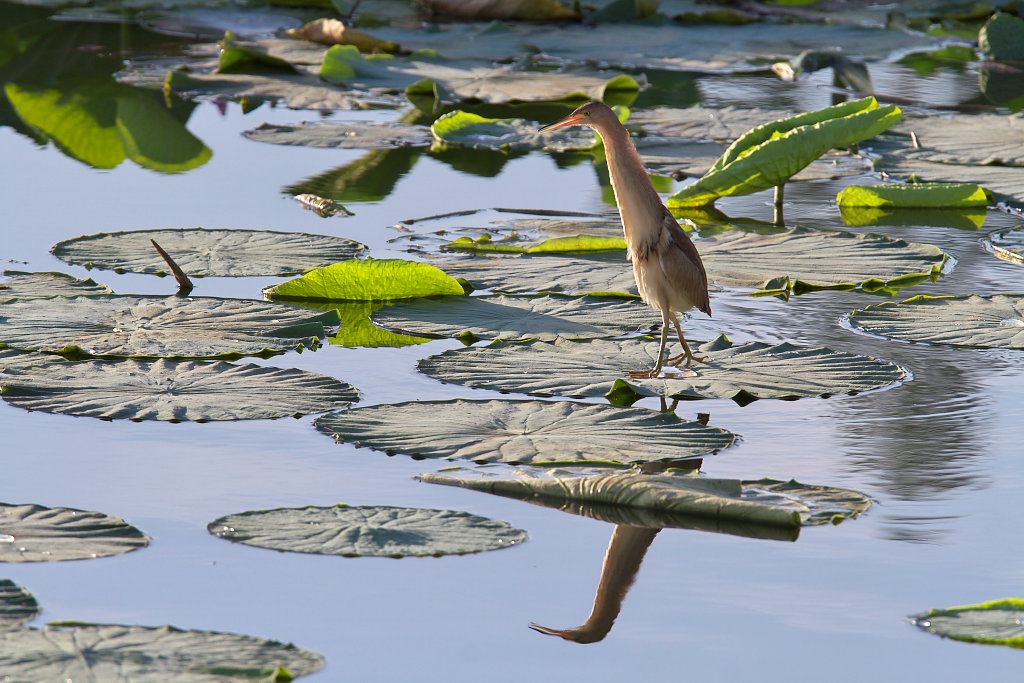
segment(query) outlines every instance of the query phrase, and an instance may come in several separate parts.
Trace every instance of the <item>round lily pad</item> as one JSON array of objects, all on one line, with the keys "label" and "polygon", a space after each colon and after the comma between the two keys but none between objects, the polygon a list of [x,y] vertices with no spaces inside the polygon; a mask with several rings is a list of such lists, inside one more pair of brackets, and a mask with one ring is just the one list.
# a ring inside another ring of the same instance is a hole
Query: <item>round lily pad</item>
[{"label": "round lily pad", "polygon": [[611,255],[589,255],[585,257],[554,255],[535,256],[531,255],[501,256],[455,259],[435,259],[430,262],[452,276],[468,280],[477,289],[493,289],[500,292],[515,294],[537,292],[550,292],[570,294],[579,294],[603,292],[638,294],[632,269],[621,254]]},{"label": "round lily pad", "polygon": [[151,538],[121,519],[97,512],[65,508],[51,508],[30,504],[0,504],[0,562],[31,562],[88,559],[125,553],[147,546]]},{"label": "round lily pad", "polygon": [[0,284],[0,301],[16,298],[37,298],[55,296],[72,296],[102,294],[111,294],[112,290],[108,286],[97,283],[91,279],[79,279],[67,274],[56,272],[36,272],[4,271],[3,275],[8,278]]},{"label": "round lily pad", "polygon": [[854,311],[847,318],[854,329],[873,334],[909,341],[969,347],[1015,349],[1024,349],[1024,295],[999,295],[987,296],[972,295],[968,296],[919,296],[900,302],[886,302]]},{"label": "round lily pad", "polygon": [[702,457],[732,445],[738,437],[723,429],[684,421],[673,414],[644,409],[562,401],[460,400],[446,401],[420,401],[372,406],[333,413],[320,417],[315,423],[317,429],[340,440],[388,452],[433,458],[465,458],[476,462],[537,463],[595,461],[621,463],[646,462]]},{"label": "round lily pad", "polygon": [[167,274],[167,266],[150,241],[155,240],[187,274],[198,276],[286,276],[339,261],[355,258],[367,250],[365,245],[345,238],[305,233],[258,230],[242,230],[190,228],[141,230],[88,235],[60,242],[52,248],[54,255],[68,263],[94,268],[136,273]]},{"label": "round lily pad", "polygon": [[226,298],[99,295],[79,297],[26,300],[17,299],[0,305],[0,343],[17,349],[80,354],[92,356],[169,357],[182,358],[231,357],[279,352],[304,347],[315,348],[337,324],[338,318],[335,312],[317,312],[285,304]]},{"label": "round lily pad", "polygon": [[775,345],[753,342],[735,346],[723,337],[705,344],[689,341],[697,356],[707,356],[706,362],[693,364],[689,369],[668,368],[661,378],[649,379],[628,378],[629,371],[654,368],[659,342],[647,338],[515,343],[497,341],[488,346],[451,350],[419,361],[419,370],[436,379],[477,388],[542,396],[592,397],[607,396],[616,402],[628,402],[642,396],[664,396],[676,398],[731,398],[743,404],[759,398],[796,398],[855,393],[885,387],[906,378],[906,370],[892,363],[822,347],[801,347],[786,343]]},{"label": "round lily pad", "polygon": [[36,600],[27,590],[8,579],[1,579],[0,584],[0,628],[7,628],[19,625],[31,620],[39,613],[40,609]]},{"label": "round lily pad", "polygon": [[938,609],[912,617],[914,624],[923,629],[941,636],[968,642],[1005,645],[1018,648],[1024,648],[1024,599],[1003,599],[980,604]]},{"label": "round lily pad", "polygon": [[227,540],[275,550],[352,557],[370,556],[389,557],[460,555],[508,547],[526,540],[526,532],[503,522],[459,511],[379,506],[357,506],[337,505],[330,507],[283,508],[237,513],[220,518],[207,525],[211,533]]},{"label": "round lily pad", "polygon": [[376,123],[363,121],[341,122],[332,121],[291,125],[264,123],[254,129],[246,131],[242,134],[253,141],[275,144],[336,149],[386,149],[411,146],[429,146],[431,137],[429,129],[423,126],[393,122]]},{"label": "round lily pad", "polygon": [[155,627],[69,623],[54,625],[46,629],[18,628],[0,631],[0,668],[11,680],[40,681],[174,681],[178,683],[210,683],[214,681],[291,680],[277,677],[283,669],[293,676],[307,675],[323,668],[323,656],[290,644],[251,636],[207,631],[183,630],[170,626]]},{"label": "round lily pad", "polygon": [[338,409],[358,400],[358,392],[352,386],[328,376],[292,368],[285,369],[251,364],[238,365],[222,362],[178,361],[167,360],[145,361],[128,359],[117,361],[96,361],[54,364],[0,381],[3,399],[12,405],[30,410],[107,419],[186,421],[232,420],[296,416]]},{"label": "round lily pad", "polygon": [[451,296],[429,299],[418,299],[385,307],[374,313],[373,320],[383,327],[413,334],[455,337],[468,333],[478,338],[526,339],[583,338],[608,337],[657,327],[658,316],[646,305],[636,300],[605,297],[575,297],[559,295],[527,296],[492,295],[479,297]]}]

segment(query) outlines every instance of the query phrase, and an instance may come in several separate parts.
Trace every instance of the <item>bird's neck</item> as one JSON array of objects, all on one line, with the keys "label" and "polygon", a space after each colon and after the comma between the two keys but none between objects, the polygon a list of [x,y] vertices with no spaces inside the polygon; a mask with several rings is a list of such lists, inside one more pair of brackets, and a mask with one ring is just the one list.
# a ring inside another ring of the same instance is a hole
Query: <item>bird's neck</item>
[{"label": "bird's neck", "polygon": [[647,173],[640,157],[626,129],[620,126],[599,131],[605,146],[605,152],[612,186],[622,221],[627,244],[631,246],[637,237],[635,232],[638,227],[644,225],[660,225],[663,216],[664,206]]}]

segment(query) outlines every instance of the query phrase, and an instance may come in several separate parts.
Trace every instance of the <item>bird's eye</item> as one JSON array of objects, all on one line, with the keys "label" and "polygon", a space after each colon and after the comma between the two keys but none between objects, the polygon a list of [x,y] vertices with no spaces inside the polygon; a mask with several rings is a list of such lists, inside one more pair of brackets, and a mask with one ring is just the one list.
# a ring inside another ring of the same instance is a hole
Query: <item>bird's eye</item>
[{"label": "bird's eye", "polygon": [[590,116],[591,114],[591,112],[589,111],[585,111],[583,112],[584,116]]}]

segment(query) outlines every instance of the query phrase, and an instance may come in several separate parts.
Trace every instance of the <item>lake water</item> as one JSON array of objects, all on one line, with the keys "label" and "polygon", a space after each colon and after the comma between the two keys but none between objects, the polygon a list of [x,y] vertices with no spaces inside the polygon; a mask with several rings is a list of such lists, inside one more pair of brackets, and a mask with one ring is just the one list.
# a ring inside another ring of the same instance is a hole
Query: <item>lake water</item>
[{"label": "lake water", "polygon": [[[7,565],[5,575],[35,594],[44,611],[34,624],[60,620],[155,625],[243,633],[295,643],[326,656],[326,668],[305,680],[469,681],[690,679],[715,681],[1016,680],[1021,654],[1011,649],[946,641],[913,627],[906,617],[929,609],[1023,595],[1024,547],[1015,517],[1024,493],[1020,439],[1024,413],[1024,357],[1019,352],[962,349],[895,342],[854,333],[838,324],[845,312],[881,300],[863,293],[819,292],[784,301],[729,291],[712,294],[713,319],[696,312],[684,325],[691,339],[726,333],[735,341],[793,342],[876,356],[910,368],[914,379],[891,389],[860,395],[784,402],[764,399],[743,407],[724,399],[683,403],[676,412],[686,420],[710,412],[710,423],[742,435],[740,444],[704,461],[702,472],[712,477],[788,479],[859,490],[878,502],[866,515],[836,527],[805,528],[795,542],[760,540],[689,530],[664,530],[655,538],[614,628],[603,642],[583,646],[531,632],[529,622],[564,628],[583,623],[591,607],[612,525],[482,493],[420,483],[412,477],[447,465],[338,444],[312,429],[312,418],[201,424],[111,422],[28,412],[0,403],[4,501],[98,510],[124,518],[153,537],[151,548],[92,561]],[[57,240],[104,231],[166,227],[253,228],[341,235],[366,243],[376,257],[407,257],[390,242],[401,219],[498,206],[609,212],[590,162],[562,168],[542,152],[509,160],[493,178],[467,174],[425,154],[382,201],[349,204],[355,217],[324,219],[302,208],[281,189],[354,161],[365,152],[264,145],[239,134],[262,123],[297,123],[319,115],[265,105],[245,115],[237,104],[202,102],[188,121],[188,129],[214,151],[212,161],[186,174],[162,175],[127,162],[100,172],[5,127],[0,129],[2,231],[0,245],[4,268],[33,271],[57,270],[102,281],[121,293],[171,293],[171,280],[69,267],[48,253]],[[528,530],[529,542],[498,552],[434,559],[354,559],[282,553],[227,543],[206,533],[207,522],[234,511],[338,503],[462,509]],[[351,382],[363,392],[362,405],[424,399],[499,397],[493,393],[438,383],[416,372],[416,360],[462,345],[453,339],[398,349],[325,348],[253,362],[312,370]],[[922,226],[880,226],[870,230],[939,247],[956,257],[956,267],[939,281],[904,290],[903,295],[1024,292],[1024,267],[995,259],[980,242],[988,231],[1021,224],[1019,218],[992,212],[981,232]],[[791,84],[718,76],[696,79],[705,105],[735,104],[775,93],[774,106],[822,107],[832,100],[821,78]],[[791,183],[786,192],[788,224],[843,229],[833,198],[848,181]],[[255,298],[277,278],[198,279],[195,294]],[[969,96],[972,74],[942,70],[917,91],[958,102]],[[718,203],[726,214],[771,220],[770,193]],[[329,120],[390,120],[392,112],[337,112]],[[892,83],[911,76],[889,64]]]}]

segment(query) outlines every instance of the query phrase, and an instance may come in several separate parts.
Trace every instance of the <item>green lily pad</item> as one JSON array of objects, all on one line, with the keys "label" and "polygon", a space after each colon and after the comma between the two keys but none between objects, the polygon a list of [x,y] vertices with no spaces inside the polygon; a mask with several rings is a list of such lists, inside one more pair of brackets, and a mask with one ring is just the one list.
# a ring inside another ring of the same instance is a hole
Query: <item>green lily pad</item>
[{"label": "green lily pad", "polygon": [[683,399],[706,398],[730,398],[742,404],[761,398],[789,399],[856,393],[884,387],[906,379],[906,370],[892,363],[822,347],[801,347],[789,344],[772,345],[756,342],[734,346],[723,336],[711,343],[689,343],[708,360],[654,379],[630,379],[627,372],[655,367],[659,342],[648,338],[511,343],[498,340],[488,346],[451,350],[419,361],[419,370],[438,380],[483,389],[543,396],[589,397],[609,396],[619,403],[645,396],[663,396]]},{"label": "green lily pad", "polygon": [[364,121],[342,122],[329,121],[296,125],[288,125],[264,123],[254,129],[243,132],[244,136],[253,141],[275,144],[335,149],[389,149],[398,147],[425,146],[430,144],[430,131],[427,127],[396,122],[370,123]]},{"label": "green lily pad", "polygon": [[341,411],[320,417],[315,422],[317,429],[342,441],[392,453],[402,453],[421,458],[464,458],[479,463],[493,462],[538,464],[549,463],[627,463],[685,459],[705,456],[732,445],[738,437],[723,429],[683,421],[673,414],[644,409],[562,401],[461,400],[415,401]]},{"label": "green lily pad", "polygon": [[0,344],[19,349],[95,357],[106,356],[192,358],[226,358],[282,352],[287,350],[316,347],[338,323],[337,314],[332,312],[317,314],[289,305],[248,300],[205,297],[177,297],[97,295],[93,296],[9,301],[0,305]]},{"label": "green lily pad", "polygon": [[29,504],[16,505],[0,503],[0,562],[38,562],[88,559],[125,553],[147,546],[151,539],[140,531],[119,518],[96,512],[65,508],[52,508]]},{"label": "green lily pad", "polygon": [[1024,264],[1024,229],[992,232],[985,241],[985,246],[999,258],[1014,263]]},{"label": "green lily pad", "polygon": [[550,340],[559,337],[573,339],[614,336],[637,331],[645,331],[657,327],[658,316],[647,306],[635,300],[591,297],[574,297],[559,295],[531,296],[510,296],[495,295],[478,297],[453,296],[415,300],[385,307],[374,314],[373,320],[383,327],[418,335],[457,337],[468,334],[478,338],[515,340],[532,338]]},{"label": "green lily pad", "polygon": [[249,364],[239,365],[222,362],[174,361],[162,359],[155,361],[120,360],[54,364],[0,381],[3,401],[28,410],[107,419],[186,421],[204,421],[274,418],[324,412],[348,406],[359,398],[358,391],[348,384],[327,376],[293,368],[286,369]]},{"label": "green lily pad", "polygon": [[931,152],[923,149],[901,149],[887,152],[876,164],[878,168],[893,177],[904,179],[914,178],[921,181],[958,183],[963,182],[977,183],[990,192],[994,199],[1005,202],[1017,207],[1024,207],[1024,168],[1016,166],[958,164],[930,161]]},{"label": "green lily pad", "polygon": [[445,146],[508,151],[532,150],[539,149],[558,152],[577,150],[589,150],[598,144],[598,136],[587,128],[563,129],[545,133],[538,132],[538,123],[521,119],[507,119],[487,118],[472,113],[456,110],[444,115],[435,121],[430,128],[435,140]]},{"label": "green lily pad", "polygon": [[981,28],[978,35],[979,48],[990,58],[996,60],[1024,61],[1024,19],[1002,12],[997,12]]},{"label": "green lily pad", "polygon": [[306,302],[303,306],[336,311],[341,320],[341,330],[327,340],[332,344],[344,347],[383,348],[381,347],[398,348],[425,343],[433,340],[433,338],[396,333],[374,325],[371,321],[371,314],[387,304],[379,302]]},{"label": "green lily pad", "polygon": [[9,579],[1,579],[0,584],[0,628],[8,628],[22,624],[31,620],[37,616],[40,609],[35,597],[24,588],[17,585]]},{"label": "green lily pad", "polygon": [[174,258],[183,271],[193,276],[279,276],[290,275],[338,261],[356,258],[366,250],[366,245],[345,238],[305,233],[262,230],[245,230],[189,228],[140,230],[89,235],[59,242],[52,249],[53,254],[65,262],[86,267],[128,272],[167,275],[167,265],[151,244],[153,239]]},{"label": "green lily pad", "polygon": [[79,279],[67,274],[56,272],[37,272],[3,271],[2,275],[9,279],[0,283],[0,302],[15,298],[25,299],[58,296],[71,296],[105,294],[111,294],[112,290],[108,286],[100,284],[91,279]]},{"label": "green lily pad", "polygon": [[1024,295],[1001,295],[985,296],[971,295],[967,296],[919,296],[900,302],[886,302],[854,311],[849,316],[849,323],[853,328],[864,332],[907,341],[985,348],[1024,349]]},{"label": "green lily pad", "polygon": [[952,208],[988,207],[988,195],[980,185],[967,183],[914,183],[912,184],[890,184],[870,186],[849,185],[837,195],[837,201],[840,207]]},{"label": "green lily pad", "polygon": [[442,295],[461,295],[466,292],[460,283],[438,268],[428,264],[397,259],[347,260],[307,272],[301,277],[264,289],[263,293],[268,299],[298,301],[302,300],[321,301],[383,301]]},{"label": "green lily pad", "polygon": [[230,541],[281,551],[336,555],[347,557],[391,557],[460,555],[504,548],[526,541],[526,532],[503,522],[459,511],[379,506],[358,506],[336,505],[331,507],[282,508],[238,513],[219,518],[208,525],[210,533]]},{"label": "green lily pad", "polygon": [[71,623],[57,624],[45,629],[18,628],[0,631],[0,668],[13,680],[174,681],[178,683],[210,683],[214,681],[288,680],[315,672],[323,667],[323,658],[318,654],[281,642],[237,634],[181,629],[171,626],[154,627]]},{"label": "green lily pad", "polygon": [[1018,648],[1024,648],[1024,600],[1011,598],[992,601],[980,604],[960,606],[943,609],[934,609],[928,612],[911,617],[915,625],[929,632],[948,638],[968,642],[1002,645]]},{"label": "green lily pad", "polygon": [[525,473],[514,479],[498,479],[493,477],[461,478],[438,474],[419,475],[419,479],[426,482],[464,487],[519,499],[543,499],[645,508],[684,514],[714,517],[738,521],[787,526],[815,525],[827,523],[836,524],[865,512],[872,503],[866,496],[851,490],[801,484],[795,481],[714,479],[670,474],[655,475],[614,473],[591,476],[553,476],[541,477]]}]

